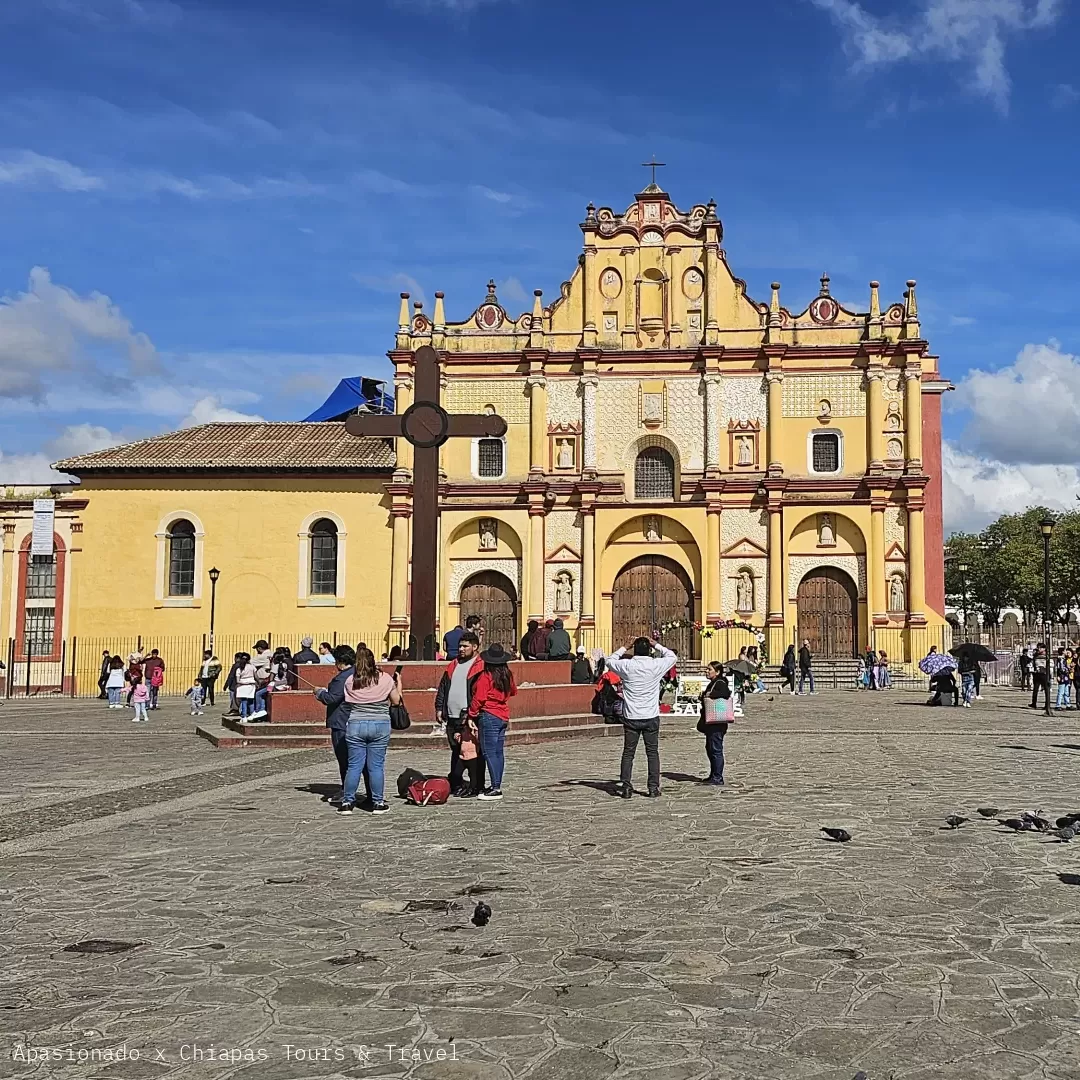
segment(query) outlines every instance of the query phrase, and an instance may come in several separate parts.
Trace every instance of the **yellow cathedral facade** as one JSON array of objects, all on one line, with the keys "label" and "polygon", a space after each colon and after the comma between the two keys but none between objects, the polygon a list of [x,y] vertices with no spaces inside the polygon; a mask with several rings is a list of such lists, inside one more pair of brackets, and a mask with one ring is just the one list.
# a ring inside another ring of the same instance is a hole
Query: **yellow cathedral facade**
[{"label": "yellow cathedral facade", "polygon": [[[502,438],[452,439],[441,448],[439,610],[442,633],[475,613],[484,619],[488,640],[518,641],[529,619],[562,619],[576,641],[601,648],[656,630],[682,654],[719,659],[758,639],[776,659],[788,643],[807,636],[818,655],[849,656],[873,643],[909,660],[939,638],[943,620],[940,398],[948,387],[920,327],[914,280],[890,303],[871,281],[865,311],[833,297],[827,275],[805,307],[788,307],[774,282],[769,299],[755,300],[729,266],[714,202],[681,209],[653,182],[623,209],[587,207],[574,272],[549,301],[537,290],[530,310],[514,315],[500,302],[494,283],[467,318],[451,321],[441,292],[430,314],[403,293],[391,356],[397,412],[413,402],[413,353],[430,344],[441,360],[441,404],[451,413],[498,412],[508,423]],[[213,597],[218,632],[292,640],[303,634],[389,647],[407,640],[410,607],[411,447],[403,440],[356,439],[335,422],[213,423],[57,462],[79,485],[56,489],[53,556],[30,554],[31,502],[11,494],[0,502],[4,544],[0,600],[0,632],[31,658],[53,656],[66,639],[140,635],[145,640],[207,633]]]}]

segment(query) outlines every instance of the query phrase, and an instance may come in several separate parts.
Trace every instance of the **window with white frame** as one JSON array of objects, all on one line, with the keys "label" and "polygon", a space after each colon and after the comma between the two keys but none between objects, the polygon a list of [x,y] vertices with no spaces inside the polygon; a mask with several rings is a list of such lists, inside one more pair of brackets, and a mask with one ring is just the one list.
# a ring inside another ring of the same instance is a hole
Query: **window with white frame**
[{"label": "window with white frame", "polygon": [[501,438],[481,438],[474,441],[473,446],[473,472],[475,477],[483,479],[501,479],[505,474],[505,441]]},{"label": "window with white frame", "polygon": [[168,531],[168,595],[172,597],[192,597],[194,593],[195,550],[196,542],[195,529],[192,523],[185,519],[178,519],[171,524]]},{"label": "window with white frame", "polygon": [[808,455],[808,472],[818,474],[834,474],[840,472],[843,462],[841,433],[833,430],[812,432],[809,438]]},{"label": "window with white frame", "polygon": [[334,522],[322,517],[310,527],[310,596],[334,596],[337,592],[338,532]]}]

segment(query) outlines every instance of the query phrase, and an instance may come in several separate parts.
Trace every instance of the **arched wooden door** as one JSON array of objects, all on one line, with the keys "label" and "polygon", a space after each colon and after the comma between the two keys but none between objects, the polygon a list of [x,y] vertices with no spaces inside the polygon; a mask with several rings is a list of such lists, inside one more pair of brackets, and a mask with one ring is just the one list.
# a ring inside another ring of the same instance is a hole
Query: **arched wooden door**
[{"label": "arched wooden door", "polygon": [[460,621],[463,626],[470,615],[479,615],[484,628],[483,643],[485,648],[496,641],[509,651],[516,649],[518,641],[518,627],[516,590],[508,578],[496,571],[484,571],[471,577],[462,588],[460,596]]},{"label": "arched wooden door", "polygon": [[856,588],[851,578],[841,570],[824,567],[809,572],[800,583],[797,595],[799,641],[809,639],[811,652],[817,657],[851,658],[857,654],[858,601]]},{"label": "arched wooden door", "polygon": [[[617,648],[640,636],[652,637],[652,631],[667,623],[679,620],[692,623],[694,614],[692,585],[686,572],[677,562],[662,556],[647,555],[633,560],[618,575],[614,584],[612,628],[612,647]],[[662,637],[663,643],[681,656],[697,658],[698,637],[691,626],[666,632]]]}]

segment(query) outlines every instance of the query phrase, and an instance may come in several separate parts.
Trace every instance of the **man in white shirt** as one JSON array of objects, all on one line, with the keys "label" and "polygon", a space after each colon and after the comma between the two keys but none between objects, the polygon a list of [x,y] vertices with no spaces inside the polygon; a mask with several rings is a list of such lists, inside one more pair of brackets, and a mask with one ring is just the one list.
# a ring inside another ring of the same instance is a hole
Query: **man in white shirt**
[{"label": "man in white shirt", "polygon": [[632,655],[627,656],[624,647],[605,659],[605,668],[620,676],[623,699],[624,744],[620,773],[622,798],[629,799],[632,795],[632,773],[639,739],[644,739],[648,768],[648,797],[660,797],[659,720],[659,704],[661,685],[664,677],[677,662],[677,655],[662,645],[641,637],[634,641]]}]

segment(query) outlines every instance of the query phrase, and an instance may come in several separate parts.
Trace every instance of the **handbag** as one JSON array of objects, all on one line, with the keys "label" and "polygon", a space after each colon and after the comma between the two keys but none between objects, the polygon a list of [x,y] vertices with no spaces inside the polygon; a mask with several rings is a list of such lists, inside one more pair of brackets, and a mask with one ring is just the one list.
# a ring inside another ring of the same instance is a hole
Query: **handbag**
[{"label": "handbag", "polygon": [[390,721],[392,730],[407,730],[411,725],[411,720],[408,711],[404,704],[390,704],[389,709]]},{"label": "handbag", "polygon": [[703,720],[706,725],[735,722],[733,697],[714,699],[706,698],[703,708]]}]

